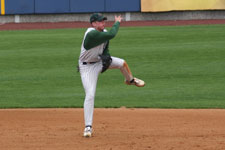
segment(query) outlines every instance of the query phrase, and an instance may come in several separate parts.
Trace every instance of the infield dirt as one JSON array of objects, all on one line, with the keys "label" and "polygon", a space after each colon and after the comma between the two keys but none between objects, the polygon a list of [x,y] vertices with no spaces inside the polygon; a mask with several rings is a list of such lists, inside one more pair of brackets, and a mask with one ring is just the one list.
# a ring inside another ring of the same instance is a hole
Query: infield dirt
[{"label": "infield dirt", "polygon": [[0,146],[2,150],[80,150],[173,150],[225,150],[225,110],[217,109],[133,109],[119,108],[121,109],[95,109],[94,118],[94,130],[93,137],[89,138],[82,137],[84,127],[83,122],[83,109],[4,109],[0,110]]}]

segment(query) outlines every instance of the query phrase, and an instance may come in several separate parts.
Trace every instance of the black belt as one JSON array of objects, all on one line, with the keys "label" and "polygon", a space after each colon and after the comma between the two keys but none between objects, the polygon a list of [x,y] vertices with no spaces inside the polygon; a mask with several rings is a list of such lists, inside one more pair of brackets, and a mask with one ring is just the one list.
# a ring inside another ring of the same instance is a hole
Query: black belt
[{"label": "black belt", "polygon": [[81,64],[85,65],[89,64],[93,64],[97,62],[84,62]]}]

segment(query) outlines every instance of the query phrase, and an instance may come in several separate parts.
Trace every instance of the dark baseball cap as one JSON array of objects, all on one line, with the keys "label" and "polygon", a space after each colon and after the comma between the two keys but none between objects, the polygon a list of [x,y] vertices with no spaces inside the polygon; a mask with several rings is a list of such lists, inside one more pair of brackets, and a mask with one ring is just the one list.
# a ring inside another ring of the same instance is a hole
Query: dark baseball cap
[{"label": "dark baseball cap", "polygon": [[90,23],[97,21],[100,21],[98,22],[105,20],[107,20],[107,17],[105,17],[101,14],[99,13],[95,13],[91,15],[90,19]]}]

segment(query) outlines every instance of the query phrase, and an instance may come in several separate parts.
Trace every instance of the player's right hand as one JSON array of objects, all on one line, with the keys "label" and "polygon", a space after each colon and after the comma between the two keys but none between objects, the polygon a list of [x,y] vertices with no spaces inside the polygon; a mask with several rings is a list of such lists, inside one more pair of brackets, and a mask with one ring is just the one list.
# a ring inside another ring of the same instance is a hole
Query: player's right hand
[{"label": "player's right hand", "polygon": [[117,16],[115,16],[115,22],[118,22],[116,21],[121,22],[123,18],[122,19],[121,15]]}]

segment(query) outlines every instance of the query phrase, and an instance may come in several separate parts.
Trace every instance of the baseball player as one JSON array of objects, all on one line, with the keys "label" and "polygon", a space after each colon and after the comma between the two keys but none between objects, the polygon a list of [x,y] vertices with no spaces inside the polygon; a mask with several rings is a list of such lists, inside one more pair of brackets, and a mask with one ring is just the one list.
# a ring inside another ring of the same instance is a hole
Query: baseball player
[{"label": "baseball player", "polygon": [[108,32],[105,28],[105,21],[107,18],[98,13],[93,13],[90,18],[91,27],[86,30],[81,47],[81,51],[79,59],[79,69],[83,86],[85,91],[84,110],[84,120],[85,122],[84,137],[92,137],[92,124],[93,120],[94,102],[95,95],[97,82],[99,74],[102,73],[108,69],[120,69],[122,73],[125,78],[125,83],[129,85],[134,85],[138,87],[143,87],[145,84],[145,82],[137,78],[133,77],[133,76],[125,60],[116,57],[110,56],[109,49],[109,40],[115,37],[119,29],[120,23],[122,19],[121,16],[115,16],[115,22],[110,30]]}]

